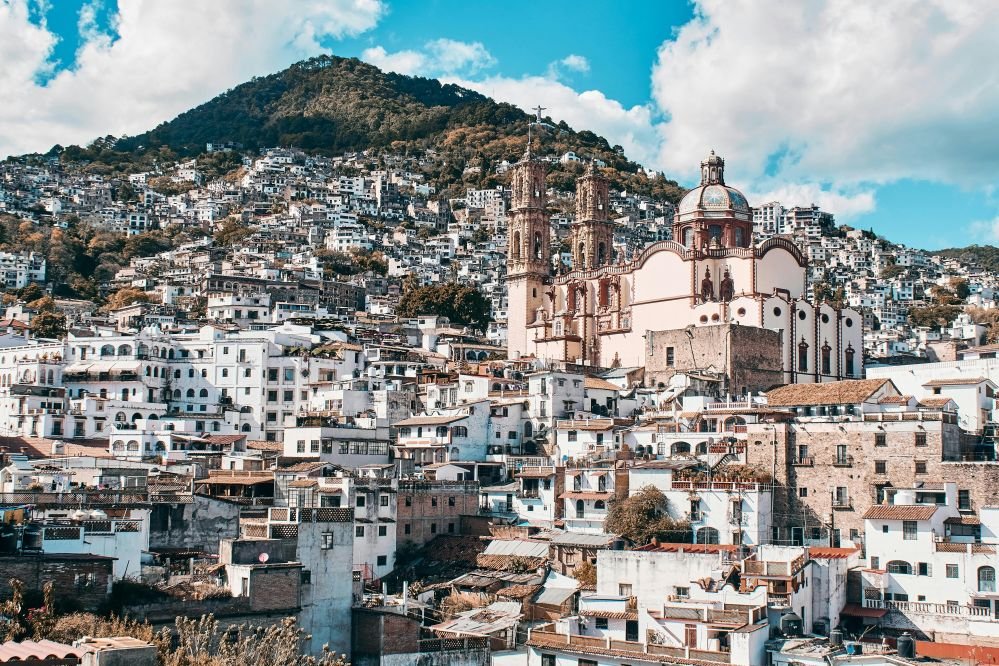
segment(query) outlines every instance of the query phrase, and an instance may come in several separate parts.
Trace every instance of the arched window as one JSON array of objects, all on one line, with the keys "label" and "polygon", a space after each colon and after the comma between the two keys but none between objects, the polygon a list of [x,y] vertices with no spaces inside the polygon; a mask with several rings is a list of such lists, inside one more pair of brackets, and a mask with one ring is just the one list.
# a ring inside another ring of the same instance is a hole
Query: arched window
[{"label": "arched window", "polygon": [[110,345],[105,345],[101,347],[100,356],[104,357],[105,356],[114,356],[114,347]]},{"label": "arched window", "polygon": [[137,421],[142,417],[140,413],[137,412],[132,414],[131,420],[133,423]]},{"label": "arched window", "polygon": [[123,412],[117,412],[114,418],[115,422],[121,423],[125,423],[127,421],[127,417],[125,413]]},{"label": "arched window", "polygon": [[606,480],[606,476],[602,475],[598,477],[598,492],[605,492],[607,483]]},{"label": "arched window", "polygon": [[594,509],[599,510],[604,510],[606,507],[605,502],[602,500],[598,500],[594,502]]},{"label": "arched window", "polygon": [[809,346],[802,336],[802,339],[798,346],[798,371],[803,372],[808,372],[808,354]]},{"label": "arched window", "polygon": [[511,254],[513,259],[521,259],[521,233],[517,230],[513,235],[513,239],[511,247]]},{"label": "arched window", "polygon": [[195,397],[195,392],[193,388],[189,389],[188,389],[186,393],[186,397],[191,398]]},{"label": "arched window", "polygon": [[119,356],[126,356],[131,355],[132,351],[131,346],[127,345],[120,345],[117,352]]},{"label": "arched window", "polygon": [[193,368],[189,368],[188,372],[188,376],[189,378],[193,378],[195,376],[195,372]]},{"label": "arched window", "polygon": [[207,398],[209,394],[207,389],[203,388],[199,391],[199,397],[203,398]]},{"label": "arched window", "polygon": [[598,248],[596,262],[596,266],[603,266],[606,262],[606,248],[604,243],[599,243]]},{"label": "arched window", "polygon": [[446,437],[448,433],[448,428],[445,426],[438,426],[436,429],[436,437]]},{"label": "arched window", "polygon": [[995,569],[991,566],[983,566],[978,569],[977,575],[978,583],[978,591],[983,592],[996,592],[996,578]]},{"label": "arched window", "polygon": [[854,376],[854,370],[855,352],[851,344],[844,350],[845,362],[844,375],[848,377]]},{"label": "arched window", "polygon": [[906,561],[895,560],[887,562],[886,569],[888,573],[910,575],[912,574],[912,569],[911,564]]},{"label": "arched window", "polygon": [[720,245],[722,240],[722,226],[718,225],[711,225],[709,228],[709,243],[716,243]]},{"label": "arched window", "polygon": [[585,514],[585,502],[581,499],[576,501],[575,509],[576,513],[576,518],[584,518]]},{"label": "arched window", "polygon": [[127,442],[126,449],[130,452],[135,452],[140,450],[139,443],[135,440],[131,440]]},{"label": "arched window", "polygon": [[533,252],[534,258],[539,260],[542,259],[543,248],[542,241],[542,234],[539,232],[535,232],[534,237],[534,245]]},{"label": "arched window", "polygon": [[533,424],[530,420],[524,423],[523,431],[523,435],[524,439],[529,439],[533,437]]},{"label": "arched window", "polygon": [[166,451],[166,446],[165,442],[161,441],[157,441],[155,445],[155,450],[158,452],[162,452]]},{"label": "arched window", "polygon": [[821,349],[821,370],[822,374],[827,376],[831,374],[831,346],[826,342]]},{"label": "arched window", "polygon": [[671,448],[671,455],[689,455],[691,451],[691,447],[689,443],[685,442],[674,442]]},{"label": "arched window", "polygon": [[463,426],[454,426],[451,431],[452,435],[456,437],[468,437],[468,431],[467,427]]},{"label": "arched window", "polygon": [[243,423],[241,427],[241,431],[244,432],[249,432],[251,431],[251,427],[249,423]]},{"label": "arched window", "polygon": [[145,366],[145,376],[149,377],[150,376],[152,375],[152,370],[151,366]]},{"label": "arched window", "polygon": [[221,429],[220,423],[217,421],[213,421],[212,424],[212,431],[217,432],[219,432]]},{"label": "arched window", "polygon": [[149,347],[143,343],[139,343],[137,346],[137,354],[143,357],[147,357],[149,354]]},{"label": "arched window", "polygon": [[158,415],[154,414],[150,414],[147,416],[147,420],[159,420],[159,419]]},{"label": "arched window", "polygon": [[684,245],[688,247],[692,247],[694,243],[694,232],[693,228],[689,227],[684,229],[683,233],[683,237],[682,241]]},{"label": "arched window", "polygon": [[175,389],[173,392],[173,396],[176,400],[177,399],[181,398],[181,393],[180,389]]},{"label": "arched window", "polygon": [[719,544],[719,534],[718,530],[712,527],[703,527],[697,530],[695,542],[699,544]]},{"label": "arched window", "polygon": [[737,247],[742,247],[745,245],[745,241],[743,229],[737,227],[734,231],[734,245]]}]

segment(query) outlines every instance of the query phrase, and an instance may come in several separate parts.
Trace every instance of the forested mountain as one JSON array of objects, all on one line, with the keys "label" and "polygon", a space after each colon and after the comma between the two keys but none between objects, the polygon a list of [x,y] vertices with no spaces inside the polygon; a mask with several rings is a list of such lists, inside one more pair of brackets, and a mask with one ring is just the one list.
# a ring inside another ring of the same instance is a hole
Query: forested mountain
[{"label": "forested mountain", "polygon": [[949,248],[935,251],[931,253],[942,257],[957,259],[966,264],[984,269],[991,272],[999,272],[999,247],[988,245],[972,245],[967,247],[957,248]]},{"label": "forested mountain", "polygon": [[[296,147],[310,152],[334,155],[353,150],[387,150],[395,152],[433,148],[446,155],[449,171],[438,175],[442,189],[461,180],[464,166],[481,166],[482,182],[465,184],[488,187],[496,184],[493,168],[499,161],[515,159],[524,152],[529,115],[512,105],[497,102],[476,92],[436,80],[388,73],[356,59],[322,56],[295,64],[284,71],[248,81],[152,130],[136,136],[97,142],[100,149],[112,144],[114,153],[157,154],[167,150],[181,157],[201,154],[207,142],[233,142],[250,151],[273,146]],[[575,131],[563,122],[540,137],[540,149],[547,154],[560,154],[571,150],[586,158],[598,158],[607,163],[615,187],[677,201],[684,191],[671,180],[646,178],[639,166],[625,157],[622,149],[590,131]],[[553,185],[571,187],[580,165],[555,166],[552,175]],[[98,156],[69,150],[68,156],[74,159],[94,159]]]}]

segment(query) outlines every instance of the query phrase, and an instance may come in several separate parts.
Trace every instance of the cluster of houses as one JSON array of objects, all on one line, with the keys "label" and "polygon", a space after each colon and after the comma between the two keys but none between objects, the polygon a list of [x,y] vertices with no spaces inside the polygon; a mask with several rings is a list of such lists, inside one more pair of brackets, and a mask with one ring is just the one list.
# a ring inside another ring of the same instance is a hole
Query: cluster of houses
[{"label": "cluster of houses", "polygon": [[[200,613],[259,623],[296,615],[317,654],[324,644],[362,664],[428,663],[561,665],[907,663],[919,657],[975,659],[999,655],[999,523],[995,393],[999,385],[995,350],[981,345],[984,329],[965,318],[948,335],[969,348],[957,354],[929,353],[935,340],[888,316],[956,275],[966,277],[975,305],[991,304],[992,276],[853,232],[836,235],[829,214],[771,204],[752,212],[756,235],[791,237],[812,261],[808,278],[844,286],[846,302],[882,324],[863,335],[869,356],[919,350],[923,363],[862,364],[844,344],[844,368],[815,383],[783,383],[780,364],[807,365],[808,347],[784,360],[779,340],[746,334],[752,327],[701,318],[728,350],[720,354],[689,328],[647,332],[631,366],[507,353],[506,215],[533,224],[531,206],[513,207],[508,189],[468,190],[462,199],[442,199],[426,176],[437,155],[317,157],[277,148],[249,158],[227,179],[207,180],[195,160],[127,179],[134,198],[120,200],[119,183],[50,162],[10,160],[0,167],[0,206],[39,225],[60,224],[67,214],[126,235],[175,225],[210,230],[237,221],[251,230],[229,248],[207,239],[134,260],[104,289],[141,289],[148,299],[105,313],[82,301],[55,300],[70,322],[64,339],[39,338],[30,331],[31,307],[9,305],[0,341],[0,594],[14,577],[34,590],[51,580],[88,608],[101,608],[117,582],[132,581],[157,593],[127,611],[158,626]],[[491,302],[493,325],[477,332],[436,315],[396,316],[403,277],[415,284],[474,283]],[[624,262],[649,243],[669,240],[672,205],[616,191],[609,200],[614,250],[595,266]],[[0,259],[8,290],[46,281],[44,257],[6,252]],[[572,215],[552,215],[552,273],[572,264]],[[338,254],[355,263],[378,254],[385,269],[334,278],[325,262]],[[875,340],[888,329],[923,336],[923,345],[880,353]],[[719,238],[686,254],[711,258],[756,252],[750,247],[718,248]],[[697,305],[725,308],[706,275]],[[189,190],[165,196],[152,187],[165,178]],[[569,210],[572,194],[553,192],[552,209]],[[907,268],[889,281],[876,278],[891,264]],[[628,510],[652,502],[652,512],[627,521]],[[634,531],[642,522],[669,524],[668,531]],[[833,358],[816,336],[816,364]]]}]

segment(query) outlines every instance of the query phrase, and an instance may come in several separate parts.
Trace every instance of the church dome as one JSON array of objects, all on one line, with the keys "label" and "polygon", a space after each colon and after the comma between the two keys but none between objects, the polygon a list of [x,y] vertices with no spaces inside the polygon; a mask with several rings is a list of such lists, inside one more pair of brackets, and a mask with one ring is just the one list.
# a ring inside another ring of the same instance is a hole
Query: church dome
[{"label": "church dome", "polygon": [[749,214],[749,206],[745,197],[741,192],[734,188],[720,184],[711,184],[698,186],[686,194],[679,204],[677,211],[681,214],[693,212],[699,210],[712,210],[721,211],[730,210]]}]

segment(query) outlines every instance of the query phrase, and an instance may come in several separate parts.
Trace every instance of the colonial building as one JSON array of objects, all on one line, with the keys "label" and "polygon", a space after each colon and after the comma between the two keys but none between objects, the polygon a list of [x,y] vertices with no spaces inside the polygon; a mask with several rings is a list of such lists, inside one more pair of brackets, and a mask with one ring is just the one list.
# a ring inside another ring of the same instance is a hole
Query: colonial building
[{"label": "colonial building", "polygon": [[701,163],[702,183],[683,198],[673,219],[672,239],[653,243],[629,260],[613,257],[613,227],[607,212],[609,181],[592,169],[577,181],[576,218],[570,233],[572,269],[552,275],[544,164],[528,154],[513,167],[507,279],[509,291],[508,344],[510,356],[529,355],[603,367],[644,365],[647,332],[725,324],[779,330],[784,382],[809,383],[862,376],[863,317],[857,311],[806,301],[807,258],[789,238],[774,237],[754,247],[752,240],[753,216],[744,195],[724,182],[724,161],[713,153]]}]

